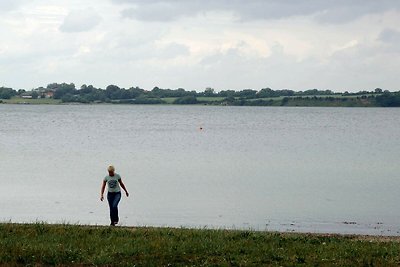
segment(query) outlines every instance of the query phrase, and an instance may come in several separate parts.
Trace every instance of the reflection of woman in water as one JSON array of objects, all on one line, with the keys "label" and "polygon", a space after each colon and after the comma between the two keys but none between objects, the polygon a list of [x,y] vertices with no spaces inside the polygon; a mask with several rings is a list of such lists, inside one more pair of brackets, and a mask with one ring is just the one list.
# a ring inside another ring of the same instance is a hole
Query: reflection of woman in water
[{"label": "reflection of woman in water", "polygon": [[108,189],[107,198],[109,204],[110,212],[111,226],[115,226],[119,222],[118,211],[118,204],[121,198],[121,192],[120,185],[125,192],[128,198],[129,194],[119,174],[115,173],[115,169],[112,165],[108,167],[108,171],[109,175],[104,178],[101,189],[101,196],[100,200],[103,201],[104,197],[104,193],[106,184],[108,185]]}]

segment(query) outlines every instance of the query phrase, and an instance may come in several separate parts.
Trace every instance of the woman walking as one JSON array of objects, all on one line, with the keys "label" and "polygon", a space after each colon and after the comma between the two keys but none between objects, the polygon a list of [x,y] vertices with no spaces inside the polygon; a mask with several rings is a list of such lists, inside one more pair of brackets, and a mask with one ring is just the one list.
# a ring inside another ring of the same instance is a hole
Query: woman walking
[{"label": "woman walking", "polygon": [[104,178],[101,189],[101,196],[100,200],[103,201],[104,199],[104,192],[107,183],[108,187],[107,199],[108,201],[110,210],[110,214],[111,226],[115,226],[119,222],[118,211],[118,204],[121,198],[121,192],[120,185],[125,192],[127,197],[129,197],[129,194],[119,174],[115,173],[115,169],[112,165],[108,167],[108,171],[109,175]]}]

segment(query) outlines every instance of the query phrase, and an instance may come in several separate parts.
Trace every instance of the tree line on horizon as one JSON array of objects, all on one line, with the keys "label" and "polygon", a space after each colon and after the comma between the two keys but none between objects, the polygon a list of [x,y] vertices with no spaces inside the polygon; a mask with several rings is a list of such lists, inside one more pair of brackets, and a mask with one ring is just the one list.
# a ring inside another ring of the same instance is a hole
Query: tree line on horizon
[{"label": "tree line on horizon", "polygon": [[[160,104],[165,103],[162,98],[175,98],[174,104],[195,104],[199,103],[198,97],[213,97],[222,98],[226,103],[234,105],[243,105],[252,104],[269,105],[270,101],[264,101],[265,98],[273,98],[284,97],[283,102],[288,101],[288,98],[314,97],[315,100],[317,96],[330,100],[335,97],[352,96],[365,96],[374,97],[379,106],[400,106],[400,91],[394,92],[377,88],[372,91],[360,91],[355,93],[343,92],[334,92],[330,90],[325,90],[311,89],[303,91],[296,91],[288,89],[274,90],[270,88],[264,88],[259,90],[249,89],[245,89],[237,91],[233,90],[222,90],[217,92],[212,88],[206,88],[204,91],[198,92],[194,90],[188,91],[182,88],[174,89],[163,89],[155,86],[152,90],[146,90],[139,87],[121,88],[116,85],[109,85],[104,89],[84,84],[78,90],[74,83],[52,83],[44,87],[40,87],[27,91],[23,89],[15,90],[11,88],[4,87],[0,87],[0,99],[9,99],[16,96],[29,96],[33,98],[41,98],[50,97],[55,99],[59,99],[63,102],[70,102],[91,103],[95,102],[114,103],[153,104]],[[257,100],[247,104],[246,100]]]}]

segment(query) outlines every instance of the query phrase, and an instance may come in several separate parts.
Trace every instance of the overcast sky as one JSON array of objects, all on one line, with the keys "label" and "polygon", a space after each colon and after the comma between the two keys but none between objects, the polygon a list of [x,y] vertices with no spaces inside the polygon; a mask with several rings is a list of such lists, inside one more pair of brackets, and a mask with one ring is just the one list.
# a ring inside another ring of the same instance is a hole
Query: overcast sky
[{"label": "overcast sky", "polygon": [[346,91],[372,90],[377,87],[390,90],[400,90],[400,1],[395,0],[86,0],[0,0],[0,86],[29,89],[55,82],[74,82],[79,88],[83,83],[103,88],[110,84],[126,87],[137,86],[148,90],[156,86],[163,88],[179,88],[202,91],[208,86],[218,90],[251,88],[258,90],[262,88],[304,90],[312,88]]}]

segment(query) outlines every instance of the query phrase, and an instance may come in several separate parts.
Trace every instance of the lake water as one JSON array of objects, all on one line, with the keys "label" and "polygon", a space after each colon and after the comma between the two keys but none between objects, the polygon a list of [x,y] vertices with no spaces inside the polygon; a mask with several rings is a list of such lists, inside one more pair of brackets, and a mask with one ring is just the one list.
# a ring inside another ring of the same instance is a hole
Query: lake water
[{"label": "lake water", "polygon": [[262,107],[95,105],[66,106],[0,105],[0,161],[2,185],[0,189],[0,221],[25,222],[44,221],[54,223],[109,224],[107,203],[99,200],[100,186],[109,164],[114,164],[131,194],[129,198],[123,197],[119,206],[121,224],[128,226],[158,226],[224,228],[309,232],[324,232],[390,235],[400,235],[400,212],[398,208],[400,201],[400,109],[362,108],[308,108]]}]

